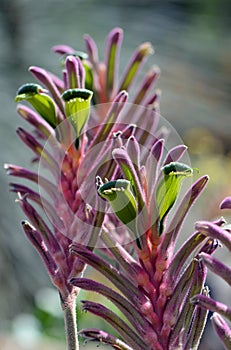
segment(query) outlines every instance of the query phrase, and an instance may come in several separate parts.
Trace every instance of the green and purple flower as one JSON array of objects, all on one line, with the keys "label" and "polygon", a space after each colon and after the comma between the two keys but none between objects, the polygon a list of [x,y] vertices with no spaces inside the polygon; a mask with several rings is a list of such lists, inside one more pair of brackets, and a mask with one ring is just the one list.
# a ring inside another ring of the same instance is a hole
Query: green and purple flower
[{"label": "green and purple flower", "polygon": [[[144,43],[136,49],[120,79],[118,78],[119,58],[123,35],[121,28],[115,28],[107,35],[104,60],[100,61],[96,44],[90,36],[85,36],[86,54],[64,45],[54,46],[54,51],[62,55],[63,61],[62,79],[39,67],[30,67],[30,71],[39,83],[24,84],[17,92],[16,102],[26,101],[31,107],[20,103],[17,109],[20,116],[32,126],[32,131],[19,127],[16,134],[34,153],[33,163],[39,164],[35,171],[19,166],[6,164],[7,173],[16,178],[30,181],[30,186],[18,181],[10,184],[12,191],[18,194],[18,202],[29,220],[22,223],[25,233],[42,258],[52,282],[59,292],[65,320],[68,350],[79,349],[75,310],[75,300],[80,288],[98,293],[109,299],[123,314],[123,318],[105,306],[93,301],[82,301],[83,309],[100,317],[113,326],[119,335],[118,337],[92,327],[78,332],[88,338],[108,344],[116,349],[133,350],[154,350],[197,349],[207,320],[208,310],[215,311],[212,321],[217,332],[228,350],[231,343],[230,328],[223,318],[231,319],[230,308],[210,298],[206,281],[207,267],[230,283],[230,269],[212,256],[220,241],[231,250],[230,229],[221,218],[212,222],[198,222],[195,230],[180,248],[176,248],[185,218],[208,182],[208,176],[202,176],[189,185],[186,193],[182,194],[182,182],[193,178],[194,170],[182,160],[188,147],[180,144],[169,147],[167,141],[169,131],[160,126],[159,98],[161,93],[153,88],[160,70],[154,66],[146,74],[140,84],[135,87],[135,80],[146,59],[153,51],[151,43]],[[114,289],[104,284],[82,277],[86,264],[101,273],[114,285]],[[231,208],[231,201],[228,197],[222,204],[222,208]],[[134,89],[131,100],[127,92]]]}]

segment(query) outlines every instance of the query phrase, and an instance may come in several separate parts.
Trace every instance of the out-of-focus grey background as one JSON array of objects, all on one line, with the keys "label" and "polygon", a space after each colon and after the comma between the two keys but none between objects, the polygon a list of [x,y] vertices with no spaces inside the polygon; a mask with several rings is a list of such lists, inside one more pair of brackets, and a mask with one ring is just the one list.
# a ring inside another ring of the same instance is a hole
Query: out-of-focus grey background
[{"label": "out-of-focus grey background", "polygon": [[[1,179],[0,226],[0,349],[33,349],[34,339],[38,339],[41,329],[41,315],[34,317],[34,311],[37,307],[38,293],[50,284],[40,260],[23,235],[20,224],[24,216],[14,201],[15,196],[8,192],[8,180],[2,168],[4,162],[27,165],[31,155],[16,137],[15,128],[23,123],[16,114],[14,96],[19,86],[27,82],[35,82],[26,69],[31,65],[37,65],[54,72],[59,72],[60,59],[49,50],[56,44],[67,44],[84,51],[83,34],[90,33],[97,43],[102,57],[105,37],[109,30],[116,26],[123,27],[125,35],[121,56],[121,70],[137,45],[145,41],[152,41],[156,54],[149,59],[149,65],[156,64],[161,68],[162,74],[157,86],[162,90],[161,113],[176,129],[185,142],[189,145],[194,163],[200,167],[202,173],[207,172],[211,177],[211,184],[194,215],[199,219],[217,217],[222,213],[216,209],[223,197],[231,192],[230,178],[231,170],[230,152],[231,136],[230,96],[231,88],[231,2],[227,0],[164,0],[160,1],[142,0],[119,0],[115,1],[91,0],[48,0],[0,0],[0,175]],[[220,280],[214,280],[210,276],[212,286],[220,300],[230,301],[230,294]],[[213,350],[220,349],[210,327],[200,349]],[[35,322],[29,334],[35,333],[31,340],[26,329]],[[11,333],[12,341],[4,336]]]}]

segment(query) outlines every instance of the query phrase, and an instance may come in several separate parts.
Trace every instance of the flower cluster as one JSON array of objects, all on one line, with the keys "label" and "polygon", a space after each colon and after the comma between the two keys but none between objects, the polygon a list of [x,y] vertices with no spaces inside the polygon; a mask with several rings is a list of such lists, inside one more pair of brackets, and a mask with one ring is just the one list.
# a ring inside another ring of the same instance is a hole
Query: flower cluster
[{"label": "flower cluster", "polygon": [[[114,345],[122,349],[186,349],[197,348],[203,331],[208,312],[190,301],[196,295],[202,298],[209,294],[205,285],[206,273],[206,268],[201,262],[200,256],[204,254],[210,257],[217,247],[217,242],[199,230],[192,234],[179,250],[175,252],[176,242],[185,217],[191,207],[206,185],[208,177],[204,176],[198,179],[188,190],[169,221],[167,215],[175,202],[179,189],[180,182],[186,177],[192,175],[193,170],[187,166],[177,161],[182,155],[178,147],[171,151],[161,163],[163,142],[158,140],[154,143],[150,156],[143,165],[133,159],[140,160],[140,150],[134,139],[131,153],[130,142],[124,147],[113,150],[113,156],[126,180],[120,179],[103,184],[98,188],[99,195],[108,200],[117,216],[128,228],[133,238],[133,251],[129,245],[127,249],[114,240],[109,230],[103,227],[101,237],[113,257],[110,262],[76,243],[72,243],[71,251],[81,260],[95,269],[110,280],[123,295],[105,285],[85,278],[72,278],[71,283],[77,287],[99,293],[107,297],[124,315],[126,322],[104,306],[94,302],[83,301],[83,309],[101,317],[111,324],[123,338],[124,346],[118,346],[117,341],[109,335],[95,329],[83,329],[81,333],[91,338],[96,338],[106,343],[110,343],[114,339]],[[223,219],[213,224],[216,228],[223,224]],[[153,156],[156,162],[149,160]],[[174,158],[174,163],[168,161]],[[148,171],[152,165],[152,172]]]},{"label": "flower cluster", "polygon": [[[16,132],[20,138],[35,154],[34,163],[39,163],[36,172],[16,165],[6,164],[8,175],[31,181],[36,188],[18,182],[10,184],[12,191],[18,193],[18,201],[29,220],[22,223],[25,233],[40,255],[54,285],[59,291],[65,319],[68,350],[78,350],[77,330],[75,312],[75,300],[80,288],[97,292],[108,298],[125,315],[123,319],[103,305],[91,301],[83,301],[83,309],[99,316],[112,325],[122,338],[118,338],[97,329],[84,329],[79,333],[88,338],[109,344],[116,349],[152,350],[197,349],[203,332],[209,309],[230,319],[230,309],[208,297],[208,289],[205,285],[207,266],[230,283],[230,269],[211,256],[218,246],[217,240],[222,241],[230,250],[230,236],[222,218],[212,223],[197,222],[196,230],[177,251],[176,246],[184,220],[193,204],[206,186],[209,176],[202,176],[189,186],[183,197],[179,200],[182,182],[193,177],[194,171],[190,166],[181,162],[187,148],[183,144],[168,148],[167,143],[168,130],[157,125],[160,119],[159,106],[159,92],[152,89],[159,75],[158,67],[152,67],[132,94],[133,98],[128,102],[128,91],[134,87],[135,79],[146,59],[153,51],[151,43],[144,43],[136,49],[123,73],[122,78],[118,80],[119,56],[123,35],[122,29],[116,28],[107,35],[104,61],[99,61],[97,47],[91,36],[85,36],[86,54],[64,45],[54,46],[54,51],[62,55],[63,63],[62,79],[39,67],[31,67],[30,71],[39,82],[24,85],[17,91],[16,102],[27,101],[34,108],[18,104],[18,114],[34,128],[31,132],[19,127]],[[115,289],[83,277],[83,272],[86,265],[92,266],[111,281]],[[215,314],[213,322],[227,349],[230,344],[230,330],[222,317]],[[222,206],[231,206],[228,198]],[[94,247],[100,247],[100,255]]]},{"label": "flower cluster", "polygon": [[[193,304],[198,305],[202,308],[212,311],[213,315],[211,319],[215,330],[221,341],[225,349],[230,349],[231,345],[231,330],[229,324],[225,321],[223,317],[225,317],[230,323],[231,319],[231,308],[224,304],[206,296],[200,295],[195,295],[191,301]],[[231,228],[229,224],[226,224],[221,227],[219,227],[210,222],[203,221],[196,223],[196,229],[204,234],[209,237],[217,239],[227,248],[230,253],[231,251]],[[200,261],[214,273],[221,278],[231,287],[231,268],[227,266],[222,262],[211,256],[205,253],[202,253],[199,255]],[[222,202],[220,206],[221,209],[231,209],[231,197],[226,197]]]}]

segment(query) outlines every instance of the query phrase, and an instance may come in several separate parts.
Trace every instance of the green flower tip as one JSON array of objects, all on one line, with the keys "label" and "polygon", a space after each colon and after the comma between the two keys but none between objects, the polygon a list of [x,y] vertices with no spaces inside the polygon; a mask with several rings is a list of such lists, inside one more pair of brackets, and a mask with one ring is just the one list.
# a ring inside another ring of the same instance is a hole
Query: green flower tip
[{"label": "green flower tip", "polygon": [[118,179],[120,180],[109,181],[104,184],[101,185],[98,190],[98,194],[103,198],[106,199],[112,204],[113,200],[115,202],[113,206],[115,210],[116,213],[122,209],[124,208],[124,204],[126,203],[126,204],[130,202],[133,197],[134,199],[134,197],[131,191],[131,186],[130,181],[123,179]]},{"label": "green flower tip", "polygon": [[19,102],[24,100],[29,102],[43,119],[46,120],[54,129],[57,125],[56,114],[56,108],[54,103],[52,99],[49,95],[46,94],[49,92],[39,85],[30,83],[32,84],[26,84],[20,87],[15,98],[15,102]]},{"label": "green flower tip", "polygon": [[31,95],[31,97],[37,94],[45,93],[49,92],[48,91],[44,89],[38,84],[29,83],[22,85],[18,90],[15,99],[16,102],[18,102],[25,99],[29,98]]},{"label": "green flower tip", "polygon": [[66,102],[71,102],[76,99],[77,99],[81,102],[86,101],[90,101],[93,95],[93,92],[87,89],[81,89],[78,88],[74,89],[70,89],[65,91],[62,95],[62,99]]},{"label": "green flower tip", "polygon": [[80,51],[75,51],[72,53],[68,52],[63,55],[63,58],[61,62],[62,66],[66,65],[65,64],[65,61],[68,56],[77,57],[81,60],[84,65],[84,62],[86,62],[88,58],[88,54],[86,52]]},{"label": "green flower tip", "polygon": [[136,235],[136,229],[135,220],[137,216],[137,203],[134,196],[132,192],[131,185],[130,181],[123,179],[117,179],[119,180],[110,181],[103,184],[98,188],[98,194],[104,199],[108,200],[114,212],[120,221],[123,223]]},{"label": "green flower tip", "polygon": [[62,94],[62,98],[65,102],[66,113],[68,118],[69,118],[75,129],[78,137],[80,136],[81,131],[83,128],[88,118],[89,114],[90,104],[93,93],[91,90],[85,89],[75,88],[77,89],[71,89],[67,90]]},{"label": "green flower tip", "polygon": [[194,170],[188,166],[182,163],[176,162],[172,162],[162,167],[161,171],[162,170],[165,176],[166,175],[175,175],[190,176],[193,174]]},{"label": "green flower tip", "polygon": [[71,54],[69,52],[66,56],[66,57],[69,56],[79,57],[81,60],[87,60],[88,58],[88,54],[86,52],[80,51],[75,51],[75,52]]},{"label": "green flower tip", "polygon": [[162,167],[162,169],[164,176],[160,181],[157,187],[156,196],[156,200],[159,211],[159,235],[161,235],[164,229],[164,221],[171,208],[172,208],[177,198],[180,191],[180,187],[182,182],[185,177],[189,177],[193,175],[193,169],[186,165],[182,163],[176,162],[172,162]]},{"label": "green flower tip", "polygon": [[150,42],[146,42],[142,44],[141,44],[139,48],[139,52],[142,57],[144,57],[148,55],[154,54],[154,49],[151,43]]}]

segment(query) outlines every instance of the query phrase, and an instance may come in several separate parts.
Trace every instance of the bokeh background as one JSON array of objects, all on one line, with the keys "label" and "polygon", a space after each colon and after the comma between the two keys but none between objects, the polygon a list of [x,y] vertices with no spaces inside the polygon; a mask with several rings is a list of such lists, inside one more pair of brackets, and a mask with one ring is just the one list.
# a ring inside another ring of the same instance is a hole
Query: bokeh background
[{"label": "bokeh background", "polygon": [[[211,219],[221,215],[218,206],[224,196],[231,194],[231,111],[231,2],[227,0],[116,0],[64,0],[0,0],[0,182],[1,195],[0,208],[0,350],[64,349],[62,321],[56,294],[51,287],[42,264],[36,253],[24,237],[19,222],[25,218],[14,201],[15,196],[8,192],[8,180],[3,169],[4,162],[27,165],[31,155],[22,145],[16,136],[15,129],[22,123],[15,111],[14,96],[19,86],[26,82],[34,81],[26,69],[31,65],[38,65],[56,73],[60,67],[60,59],[51,52],[50,48],[57,44],[67,44],[84,51],[83,34],[88,33],[93,36],[99,47],[102,58],[105,35],[115,26],[123,27],[125,34],[121,57],[121,70],[137,45],[145,41],[151,41],[156,52],[147,65],[157,64],[162,72],[157,86],[162,90],[161,113],[172,124],[189,148],[191,163],[202,172],[209,174],[211,179],[210,184],[194,210],[188,223],[188,232],[193,232],[192,221],[199,219]],[[209,275],[209,283],[212,295],[230,304],[231,298],[227,286],[220,280]],[[221,348],[211,328],[207,327],[200,349],[205,350],[220,350]],[[96,322],[92,316],[83,315],[79,312],[81,326]],[[224,250],[219,254],[230,265],[230,258]],[[221,213],[228,218],[228,212]]]}]

